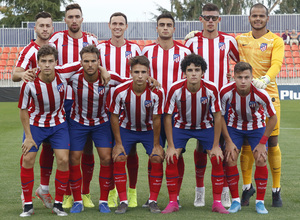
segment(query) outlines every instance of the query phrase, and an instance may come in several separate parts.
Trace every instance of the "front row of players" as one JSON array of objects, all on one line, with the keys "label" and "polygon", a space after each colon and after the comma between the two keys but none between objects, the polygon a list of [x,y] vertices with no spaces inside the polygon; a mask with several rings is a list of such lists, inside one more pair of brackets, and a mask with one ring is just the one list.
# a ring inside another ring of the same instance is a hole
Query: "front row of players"
[{"label": "front row of players", "polygon": [[[161,213],[170,213],[180,210],[177,200],[178,188],[178,158],[185,150],[187,141],[191,138],[197,138],[210,157],[212,166],[213,212],[224,213],[234,213],[241,209],[238,188],[239,176],[237,166],[237,158],[244,140],[248,141],[252,148],[256,164],[255,179],[257,188],[256,209],[259,214],[269,213],[264,206],[264,197],[268,176],[266,143],[276,123],[277,119],[274,108],[268,95],[264,90],[256,89],[252,84],[252,67],[247,63],[241,62],[236,65],[234,71],[234,81],[223,87],[219,93],[215,85],[201,77],[207,68],[204,60],[201,56],[193,54],[187,56],[182,60],[181,69],[186,77],[172,85],[165,100],[164,89],[152,89],[147,81],[149,76],[149,60],[143,56],[138,56],[131,59],[131,79],[122,78],[111,71],[111,79],[107,85],[102,84],[101,73],[98,69],[99,61],[99,51],[93,46],[84,47],[80,53],[82,69],[78,69],[78,65],[57,67],[57,50],[47,45],[40,48],[37,55],[39,68],[35,81],[22,84],[19,103],[21,121],[24,129],[24,138],[22,146],[21,171],[21,180],[25,203],[21,217],[33,215],[32,193],[34,178],[33,168],[39,145],[46,140],[50,142],[56,156],[57,166],[55,181],[55,200],[52,211],[59,216],[66,216],[67,214],[62,207],[62,200],[69,180],[74,199],[74,203],[70,213],[78,213],[82,211],[80,158],[88,135],[94,141],[100,160],[99,182],[100,188],[99,211],[103,213],[111,212],[107,203],[109,191],[116,185],[121,203],[115,212],[121,214],[127,212],[128,204],[126,190],[126,176],[125,163],[132,146],[141,141],[149,157],[149,185],[150,189],[149,208],[152,213],[161,212],[157,204],[157,199],[161,186],[163,175],[163,159],[167,160],[166,177],[170,202]],[[224,179],[223,159],[227,164],[226,174],[233,201],[228,211],[221,205],[221,196]],[[72,107],[70,119],[66,122],[63,106],[67,84],[71,85],[75,94],[75,103]],[[164,113],[164,125],[168,143],[168,147],[165,154],[160,142],[161,117]],[[221,130],[226,143],[224,157],[219,144]],[[228,111],[227,126],[223,118]],[[266,125],[266,116],[270,118]],[[175,115],[173,124],[171,119]]]}]

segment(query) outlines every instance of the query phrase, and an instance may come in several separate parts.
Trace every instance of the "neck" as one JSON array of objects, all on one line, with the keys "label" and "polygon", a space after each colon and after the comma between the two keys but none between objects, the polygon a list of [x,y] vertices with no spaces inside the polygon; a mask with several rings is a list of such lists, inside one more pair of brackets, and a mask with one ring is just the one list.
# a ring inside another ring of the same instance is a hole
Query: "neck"
[{"label": "neck", "polygon": [[147,85],[146,81],[143,85],[138,85],[133,82],[133,90],[136,95],[139,96],[145,91]]},{"label": "neck", "polygon": [[237,90],[238,94],[242,97],[246,97],[250,92],[250,88],[246,91],[240,91],[237,87]]},{"label": "neck", "polygon": [[159,45],[165,50],[169,50],[170,49],[174,46],[174,42],[172,38],[164,40],[165,39],[161,39],[159,36],[158,41]]},{"label": "neck", "polygon": [[45,45],[48,45],[49,43],[49,39],[45,40],[42,39],[38,37],[35,41],[35,43],[41,47]]},{"label": "neck", "polygon": [[96,82],[98,80],[98,76],[97,71],[96,73],[92,75],[87,75],[89,74],[84,73],[84,77],[87,82],[92,83]]},{"label": "neck", "polygon": [[188,90],[192,93],[196,93],[200,88],[200,83],[202,82],[198,83],[194,83],[196,84],[192,83],[194,84],[187,82],[187,86]]},{"label": "neck", "polygon": [[54,80],[55,76],[55,75],[54,71],[52,74],[47,74],[47,75],[42,73],[41,71],[38,76],[42,81],[46,83],[50,83]]},{"label": "neck", "polygon": [[260,38],[261,37],[264,35],[268,32],[266,28],[259,30],[252,29],[252,36],[256,39]]},{"label": "neck", "polygon": [[210,39],[214,39],[215,38],[219,35],[217,30],[213,31],[214,32],[209,32],[205,30],[203,32],[203,37]]},{"label": "neck", "polygon": [[119,38],[112,36],[111,41],[112,44],[117,47],[120,47],[124,45],[126,41],[125,42],[124,36],[123,36]]},{"label": "neck", "polygon": [[78,39],[82,37],[82,35],[83,35],[81,30],[79,30],[79,31],[75,33],[69,30],[68,29],[68,33],[70,36],[71,37],[75,39]]}]

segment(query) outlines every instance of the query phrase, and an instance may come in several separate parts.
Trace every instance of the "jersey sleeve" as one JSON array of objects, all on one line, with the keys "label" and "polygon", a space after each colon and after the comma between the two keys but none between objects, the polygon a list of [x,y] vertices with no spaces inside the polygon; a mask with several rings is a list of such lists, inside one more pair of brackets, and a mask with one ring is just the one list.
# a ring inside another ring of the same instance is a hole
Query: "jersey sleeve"
[{"label": "jersey sleeve", "polygon": [[29,83],[25,83],[25,81],[22,85],[22,86],[20,90],[20,94],[19,99],[18,108],[23,109],[28,109],[30,104],[31,96],[30,88]]},{"label": "jersey sleeve", "polygon": [[264,111],[267,117],[270,117],[276,114],[276,111],[274,105],[273,105],[270,97],[268,93],[264,90],[259,90],[264,94],[261,96],[260,97],[262,101],[259,103],[263,105]]},{"label": "jersey sleeve", "polygon": [[65,79],[68,80],[77,72],[81,70],[82,66],[81,67],[80,61],[76,61],[78,62],[68,63],[63,65],[57,66],[54,68],[61,74],[60,76]]},{"label": "jersey sleeve", "polygon": [[230,58],[236,62],[236,63],[240,61],[239,58],[238,45],[236,40],[234,40],[236,39],[232,37],[232,40],[230,40],[230,49],[229,54]]},{"label": "jersey sleeve", "polygon": [[26,46],[21,52],[18,58],[16,65],[16,67],[20,67],[24,69],[24,70],[28,70],[31,63],[31,59],[32,55],[33,55],[35,54],[30,53],[30,49],[27,53],[25,50],[26,50]]},{"label": "jersey sleeve", "polygon": [[271,62],[271,66],[267,72],[266,75],[268,75],[272,81],[273,80],[274,80],[278,73],[280,72],[284,57],[284,44],[282,38],[277,37],[275,38],[274,39],[274,44],[272,52]]},{"label": "jersey sleeve", "polygon": [[167,94],[167,96],[165,104],[164,113],[169,114],[173,114],[176,104],[176,95],[175,88],[172,86]]},{"label": "jersey sleeve", "polygon": [[111,103],[109,109],[110,112],[114,114],[118,114],[118,115],[120,114],[121,106],[121,96],[118,90],[115,90],[112,94],[112,98]]},{"label": "jersey sleeve", "polygon": [[164,103],[165,99],[164,95],[164,91],[165,90],[161,89],[157,92],[157,99],[155,100],[153,112],[154,115],[158,115],[163,114],[164,110]]},{"label": "jersey sleeve", "polygon": [[215,113],[221,111],[221,106],[219,93],[216,87],[214,86],[213,86],[209,93],[210,93],[211,102],[211,106],[210,108],[212,113]]}]

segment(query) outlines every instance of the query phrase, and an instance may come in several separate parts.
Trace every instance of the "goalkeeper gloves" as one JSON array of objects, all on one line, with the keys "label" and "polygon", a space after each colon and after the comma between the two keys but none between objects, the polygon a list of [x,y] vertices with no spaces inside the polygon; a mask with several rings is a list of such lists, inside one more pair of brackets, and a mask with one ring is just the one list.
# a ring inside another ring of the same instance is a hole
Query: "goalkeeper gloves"
[{"label": "goalkeeper gloves", "polygon": [[191,38],[195,37],[195,35],[200,31],[195,30],[197,31],[192,31],[187,34],[184,39],[186,41]]},{"label": "goalkeeper gloves", "polygon": [[253,81],[253,85],[257,88],[262,89],[266,89],[267,86],[270,82],[270,77],[266,75],[264,76],[263,76],[259,78],[254,78]]}]

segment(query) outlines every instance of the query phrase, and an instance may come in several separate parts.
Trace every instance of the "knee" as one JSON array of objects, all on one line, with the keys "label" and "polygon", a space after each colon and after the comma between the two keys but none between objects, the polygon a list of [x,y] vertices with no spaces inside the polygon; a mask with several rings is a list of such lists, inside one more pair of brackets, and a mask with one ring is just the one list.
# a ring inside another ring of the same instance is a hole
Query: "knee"
[{"label": "knee", "polygon": [[161,157],[157,156],[152,156],[151,158],[150,156],[150,161],[153,163],[162,163],[163,161],[163,159]]},{"label": "knee", "polygon": [[35,156],[31,154],[27,154],[26,156],[23,156],[22,166],[26,168],[32,168],[34,166],[35,160]]},{"label": "knee", "polygon": [[67,155],[61,155],[58,157],[56,157],[57,165],[59,167],[64,167],[68,166],[69,162],[69,156]]},{"label": "knee", "polygon": [[111,164],[112,160],[111,156],[105,156],[107,157],[100,158],[100,164],[105,166],[109,166]]},{"label": "knee", "polygon": [[115,163],[116,162],[123,162],[127,161],[127,157],[123,155],[119,155],[116,159]]}]

